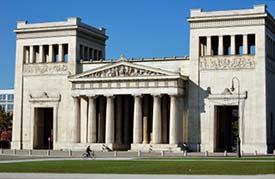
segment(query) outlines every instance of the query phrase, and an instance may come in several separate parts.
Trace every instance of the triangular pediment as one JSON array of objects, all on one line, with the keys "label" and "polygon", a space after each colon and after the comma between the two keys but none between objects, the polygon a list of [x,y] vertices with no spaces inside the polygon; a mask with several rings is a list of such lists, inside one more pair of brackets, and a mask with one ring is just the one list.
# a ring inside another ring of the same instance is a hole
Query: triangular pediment
[{"label": "triangular pediment", "polygon": [[71,77],[71,79],[82,79],[101,78],[101,79],[108,78],[127,78],[144,77],[148,77],[175,76],[180,74],[176,72],[171,72],[157,68],[150,67],[129,62],[124,60],[120,60],[113,64],[105,65],[105,66],[90,70],[77,75]]}]

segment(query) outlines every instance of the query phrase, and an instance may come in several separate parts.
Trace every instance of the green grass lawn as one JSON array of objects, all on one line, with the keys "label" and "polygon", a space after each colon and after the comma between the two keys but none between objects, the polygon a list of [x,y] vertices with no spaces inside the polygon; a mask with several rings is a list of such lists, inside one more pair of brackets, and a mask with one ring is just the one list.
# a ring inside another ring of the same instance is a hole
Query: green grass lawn
[{"label": "green grass lawn", "polygon": [[240,162],[210,161],[168,161],[162,160],[158,161],[140,160],[118,161],[92,160],[67,160],[65,161],[54,161],[32,162],[12,163],[0,164],[0,172],[32,172],[55,173],[101,173],[124,174],[207,174],[215,174],[222,175],[220,174],[235,175],[244,175],[267,174],[275,174],[275,164],[272,162],[264,162],[244,161]]},{"label": "green grass lawn", "polygon": [[259,161],[257,160],[270,161],[274,161],[275,163],[275,157],[271,157],[267,156],[269,157],[243,157],[239,158],[233,157],[182,157],[178,158],[172,157],[157,157],[151,158],[153,157],[143,158],[143,160],[201,160],[216,160],[227,161],[231,161],[248,160],[248,161],[252,160]]}]

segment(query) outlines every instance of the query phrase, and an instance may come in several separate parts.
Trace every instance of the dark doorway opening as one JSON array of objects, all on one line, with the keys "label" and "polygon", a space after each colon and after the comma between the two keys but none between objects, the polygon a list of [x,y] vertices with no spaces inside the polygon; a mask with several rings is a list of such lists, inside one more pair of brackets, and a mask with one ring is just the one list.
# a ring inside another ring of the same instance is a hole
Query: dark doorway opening
[{"label": "dark doorway opening", "polygon": [[[49,149],[47,148],[53,149],[53,125],[53,108],[35,108],[34,131],[34,149]],[[49,147],[49,142],[50,142],[50,146]],[[50,141],[49,140],[50,137]]]},{"label": "dark doorway opening", "polygon": [[236,150],[236,140],[239,135],[239,131],[238,112],[238,106],[215,106],[215,152],[224,152],[222,151],[235,152]]}]

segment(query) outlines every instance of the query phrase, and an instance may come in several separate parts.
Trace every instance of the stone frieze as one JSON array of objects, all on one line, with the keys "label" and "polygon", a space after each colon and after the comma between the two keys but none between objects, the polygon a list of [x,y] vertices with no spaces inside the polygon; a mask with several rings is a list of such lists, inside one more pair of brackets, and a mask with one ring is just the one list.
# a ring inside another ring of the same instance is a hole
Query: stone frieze
[{"label": "stone frieze", "polygon": [[220,57],[201,57],[200,60],[200,69],[203,70],[226,70],[245,69],[254,69],[255,67],[255,59],[249,56],[234,56],[228,57],[222,56]]},{"label": "stone frieze", "polygon": [[29,75],[34,75],[54,74],[67,74],[67,64],[62,63],[58,64],[56,63],[53,63],[49,64],[28,64],[24,65],[23,72],[24,70],[24,74]]}]

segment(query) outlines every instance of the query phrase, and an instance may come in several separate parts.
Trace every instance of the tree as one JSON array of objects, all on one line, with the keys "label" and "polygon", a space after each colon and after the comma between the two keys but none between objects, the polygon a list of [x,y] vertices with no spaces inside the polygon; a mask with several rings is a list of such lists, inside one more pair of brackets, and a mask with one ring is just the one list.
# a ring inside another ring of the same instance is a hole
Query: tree
[{"label": "tree", "polygon": [[12,113],[9,113],[5,112],[0,106],[0,134],[3,129],[8,129],[9,125],[11,125],[12,119]]}]

